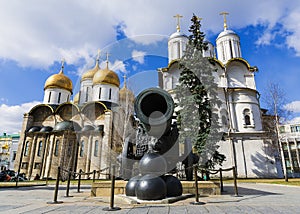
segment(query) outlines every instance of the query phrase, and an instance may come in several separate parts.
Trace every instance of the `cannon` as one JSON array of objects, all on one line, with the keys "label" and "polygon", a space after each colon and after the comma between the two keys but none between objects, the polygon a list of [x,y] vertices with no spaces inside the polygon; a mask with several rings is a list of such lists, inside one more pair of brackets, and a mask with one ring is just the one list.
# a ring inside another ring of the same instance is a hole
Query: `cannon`
[{"label": "cannon", "polygon": [[157,138],[161,137],[169,131],[171,127],[172,118],[174,110],[174,102],[171,96],[165,91],[159,88],[151,88],[143,91],[136,97],[134,105],[136,116],[144,126],[149,136],[153,136]]},{"label": "cannon", "polygon": [[[182,194],[182,187],[180,181],[175,177],[170,178],[163,180],[161,176],[175,168],[179,158],[178,131],[176,123],[173,122],[174,106],[175,108],[174,102],[170,94],[159,88],[151,88],[143,91],[135,98],[134,106],[135,114],[139,121],[135,142],[136,147],[135,154],[128,154],[128,152],[132,150],[129,145],[133,145],[127,141],[128,148],[124,148],[122,157],[132,157],[136,160],[139,160],[139,170],[140,176],[134,177],[129,180],[126,186],[126,194],[131,196],[135,194],[139,199],[150,200],[162,199],[167,196],[180,195]],[[124,164],[123,167],[125,167],[130,174],[131,168],[130,166]],[[133,161],[127,159],[124,163],[129,163]],[[170,191],[172,188],[177,190],[175,193]]]},{"label": "cannon", "polygon": [[[178,131],[176,123],[172,123],[174,110],[174,102],[170,94],[164,90],[159,88],[150,88],[139,93],[135,100],[134,105],[135,114],[139,121],[138,127],[136,131],[136,138],[132,139],[126,138],[124,144],[123,151],[121,155],[122,162],[123,176],[126,179],[130,179],[132,170],[131,166],[137,161],[141,159],[144,155],[146,153],[153,150],[160,155],[166,154],[167,158],[167,162],[177,162],[179,153],[178,146],[174,148],[174,145],[177,141],[178,135]],[[176,167],[173,164],[168,164],[168,169]],[[133,144],[136,148],[134,153]]]}]

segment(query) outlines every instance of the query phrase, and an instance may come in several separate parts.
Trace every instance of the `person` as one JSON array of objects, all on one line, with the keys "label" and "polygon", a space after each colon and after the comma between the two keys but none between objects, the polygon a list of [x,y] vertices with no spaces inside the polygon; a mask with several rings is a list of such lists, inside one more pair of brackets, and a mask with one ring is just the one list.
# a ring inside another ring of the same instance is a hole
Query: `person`
[{"label": "person", "polygon": [[36,174],[35,178],[34,176],[34,180],[39,180],[40,178],[39,174]]}]

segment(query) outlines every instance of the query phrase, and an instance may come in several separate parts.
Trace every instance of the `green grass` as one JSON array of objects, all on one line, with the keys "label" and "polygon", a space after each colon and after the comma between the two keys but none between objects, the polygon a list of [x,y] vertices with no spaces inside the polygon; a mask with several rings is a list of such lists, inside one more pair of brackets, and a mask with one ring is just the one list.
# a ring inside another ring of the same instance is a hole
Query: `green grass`
[{"label": "green grass", "polygon": [[[54,185],[56,184],[56,180],[48,180],[48,182],[47,182],[44,180],[39,180],[37,181],[32,181],[18,182],[18,186],[29,186],[46,185]],[[0,188],[3,187],[15,187],[16,185],[16,183],[14,182],[0,182]],[[88,180],[84,179],[80,181],[81,185],[91,185],[93,182],[94,181],[90,179]],[[71,180],[71,185],[78,185],[78,180]],[[59,185],[67,185],[67,181],[62,182],[61,180],[59,183]],[[104,180],[95,180],[95,182],[100,181],[106,181]]]},{"label": "green grass", "polygon": [[[287,185],[300,186],[300,178],[289,178],[287,183],[284,179],[238,179],[237,182],[240,183],[259,183],[276,184]],[[233,180],[231,179],[224,179],[224,183],[233,183]]]},{"label": "green grass", "polygon": [[[284,179],[238,179],[237,182],[240,183],[259,183],[276,184],[287,185],[300,186],[300,178],[289,178],[287,183]],[[28,186],[45,185],[47,184],[45,180],[41,180],[37,181],[34,181],[18,182],[18,186]],[[15,182],[0,182],[0,188],[3,187],[14,187],[16,186]],[[90,185],[94,182],[90,179],[91,180],[87,180],[83,179],[85,180],[81,180],[81,185]],[[233,184],[233,179],[224,178],[223,182],[226,184]],[[54,185],[56,184],[56,180],[49,180],[47,185]],[[78,185],[78,180],[71,180],[71,186]],[[67,185],[67,181],[62,182],[61,180],[58,185]],[[96,182],[101,181],[109,181],[107,180],[96,180]],[[212,181],[219,181],[219,179],[212,179]]]}]

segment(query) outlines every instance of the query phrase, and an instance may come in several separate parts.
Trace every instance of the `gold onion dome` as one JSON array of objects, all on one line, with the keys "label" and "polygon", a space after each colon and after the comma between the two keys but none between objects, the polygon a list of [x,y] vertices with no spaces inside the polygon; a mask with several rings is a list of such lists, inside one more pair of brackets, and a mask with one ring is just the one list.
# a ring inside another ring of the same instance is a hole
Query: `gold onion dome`
[{"label": "gold onion dome", "polygon": [[81,81],[83,81],[89,79],[93,80],[93,78],[96,72],[100,69],[99,66],[99,61],[97,60],[95,67],[90,70],[89,70],[82,75]]},{"label": "gold onion dome", "polygon": [[105,69],[98,70],[95,74],[93,78],[93,84],[109,84],[114,85],[118,87],[120,86],[120,81],[118,75],[113,71],[108,69],[108,67],[107,65]]},{"label": "gold onion dome", "polygon": [[124,82],[124,86],[122,88],[121,90],[120,88],[119,95],[120,100],[126,101],[127,98],[129,102],[134,102],[135,97],[133,92],[127,88],[126,83],[127,82]]},{"label": "gold onion dome", "polygon": [[62,69],[58,74],[55,74],[49,77],[46,81],[44,86],[44,90],[50,88],[58,88],[67,90],[71,92],[72,93],[73,86],[72,85],[72,81],[65,75],[64,74]]},{"label": "gold onion dome", "polygon": [[79,102],[79,93],[77,93],[74,97],[73,102],[74,104],[78,104]]}]

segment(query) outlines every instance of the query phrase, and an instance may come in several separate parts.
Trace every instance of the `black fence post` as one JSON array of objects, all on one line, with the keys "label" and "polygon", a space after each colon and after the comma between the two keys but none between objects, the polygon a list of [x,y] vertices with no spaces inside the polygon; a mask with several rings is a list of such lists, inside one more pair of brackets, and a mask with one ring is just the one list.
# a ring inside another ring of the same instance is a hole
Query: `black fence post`
[{"label": "black fence post", "polygon": [[236,168],[235,167],[231,168],[233,169],[233,173],[234,185],[234,190],[235,196],[240,196],[238,194],[237,181]]},{"label": "black fence post", "polygon": [[110,203],[110,207],[104,208],[102,209],[105,211],[114,211],[122,209],[119,207],[114,207],[114,197],[115,181],[115,165],[113,165],[112,168],[111,183],[111,192]]},{"label": "black fence post", "polygon": [[82,169],[80,169],[79,171],[78,182],[77,191],[79,194],[80,190],[80,186],[81,180]]},{"label": "black fence post", "polygon": [[57,201],[58,193],[59,185],[60,173],[60,169],[61,171],[60,167],[58,167],[57,171],[56,186],[55,184],[54,198],[53,202],[48,202],[46,203],[51,204],[64,203],[61,201]]},{"label": "black fence post", "polygon": [[197,176],[198,172],[197,174],[198,169],[197,165],[194,165],[194,169],[195,183],[195,202],[191,202],[191,204],[198,205],[202,205],[206,203],[200,202],[199,201],[199,197],[198,182],[198,174]]},{"label": "black fence post", "polygon": [[220,186],[221,192],[224,192],[223,183],[222,172],[222,168],[219,168],[220,174]]},{"label": "black fence post", "polygon": [[93,182],[95,182],[95,180],[96,170],[93,170]]},{"label": "black fence post", "polygon": [[71,176],[71,169],[69,169],[68,174],[68,178],[66,192],[66,197],[73,197],[69,195],[70,184]]}]

